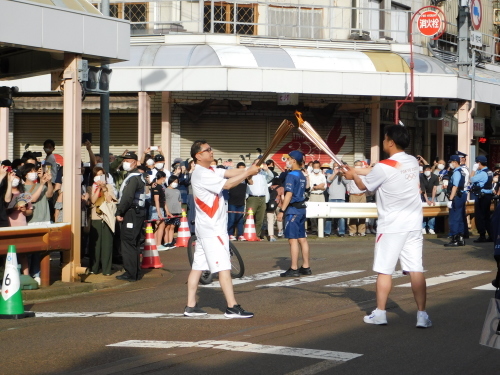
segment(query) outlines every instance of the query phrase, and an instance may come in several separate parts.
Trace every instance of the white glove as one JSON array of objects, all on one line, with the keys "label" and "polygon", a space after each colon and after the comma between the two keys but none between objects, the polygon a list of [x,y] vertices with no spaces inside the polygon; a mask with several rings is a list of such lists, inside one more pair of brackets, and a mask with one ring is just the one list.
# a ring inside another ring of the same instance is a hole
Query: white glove
[{"label": "white glove", "polygon": [[450,210],[452,207],[452,201],[448,201],[447,204],[447,206]]},{"label": "white glove", "polygon": [[473,171],[477,171],[478,167],[478,163],[475,163],[473,166]]}]

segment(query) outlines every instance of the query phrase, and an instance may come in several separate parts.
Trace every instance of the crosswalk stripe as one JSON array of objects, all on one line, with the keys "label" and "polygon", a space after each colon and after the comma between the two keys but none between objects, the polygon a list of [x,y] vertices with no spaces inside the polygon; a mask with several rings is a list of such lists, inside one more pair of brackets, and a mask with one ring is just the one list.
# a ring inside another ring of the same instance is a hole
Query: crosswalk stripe
[{"label": "crosswalk stripe", "polygon": [[[261,280],[270,278],[279,277],[280,273],[285,272],[282,270],[276,270],[272,271],[255,274],[250,276],[245,276],[241,278],[239,278],[233,279],[233,285],[242,284]],[[201,285],[202,287],[215,288],[220,288],[220,283],[219,281],[215,281],[210,284],[206,285]]]},{"label": "crosswalk stripe", "polygon": [[[369,276],[361,278],[334,284],[325,285],[325,287],[342,287],[346,288],[353,287],[358,287],[370,284],[372,284],[376,283],[378,275],[371,275],[373,276]],[[392,278],[394,279],[406,276],[401,272],[403,271],[397,271],[393,273]]]},{"label": "crosswalk stripe", "polygon": [[154,348],[168,349],[173,348],[184,348],[188,347],[193,348],[210,348],[218,350],[222,350],[242,352],[262,354],[267,354],[291,356],[342,362],[346,362],[355,358],[362,356],[362,354],[314,349],[288,347],[284,346],[276,346],[255,344],[247,342],[231,341],[219,341],[211,340],[195,342],[173,341],[137,340],[130,340],[108,345],[106,346],[119,347]]},{"label": "crosswalk stripe", "polygon": [[178,318],[187,319],[228,320],[223,314],[209,314],[200,316],[186,317],[181,313],[153,313],[131,312],[36,312],[35,315],[38,318],[78,318],[83,317],[87,318],[92,317],[126,318],[159,318],[174,319]]},{"label": "crosswalk stripe", "polygon": [[262,287],[287,287],[318,281],[331,278],[340,277],[346,275],[362,272],[365,270],[354,270],[352,271],[336,271],[315,275],[285,280],[285,281],[262,285],[258,285],[257,288]]},{"label": "crosswalk stripe", "polygon": [[[459,271],[427,279],[426,282],[427,287],[445,283],[462,279],[490,272],[492,271],[475,271],[465,270],[463,271]],[[397,287],[410,287],[412,283],[405,283],[407,284],[397,285]]]},{"label": "crosswalk stripe", "polygon": [[494,291],[497,289],[490,283],[487,284],[473,288],[471,289],[477,290],[481,290]]}]

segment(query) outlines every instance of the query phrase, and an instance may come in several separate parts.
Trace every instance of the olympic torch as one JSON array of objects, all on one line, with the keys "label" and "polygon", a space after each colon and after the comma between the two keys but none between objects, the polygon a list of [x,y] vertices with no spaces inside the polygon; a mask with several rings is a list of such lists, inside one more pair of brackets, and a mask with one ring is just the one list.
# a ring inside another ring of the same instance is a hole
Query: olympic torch
[{"label": "olympic torch", "polygon": [[302,113],[298,111],[295,111],[295,115],[298,121],[299,126],[298,127],[300,132],[321,150],[331,157],[341,168],[343,163],[331,150],[327,145],[322,138],[313,128],[308,122],[302,119]]},{"label": "olympic torch", "polygon": [[274,149],[283,141],[290,131],[294,126],[291,121],[285,119],[280,125],[276,131],[268,147],[262,155],[262,156],[256,165],[259,166],[264,162],[272,151]]}]

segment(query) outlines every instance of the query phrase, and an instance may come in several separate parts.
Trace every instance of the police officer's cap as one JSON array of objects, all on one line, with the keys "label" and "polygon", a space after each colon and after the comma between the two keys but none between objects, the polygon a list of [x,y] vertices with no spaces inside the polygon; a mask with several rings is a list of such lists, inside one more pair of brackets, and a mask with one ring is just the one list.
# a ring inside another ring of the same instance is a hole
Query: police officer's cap
[{"label": "police officer's cap", "polygon": [[476,157],[475,161],[480,163],[484,165],[487,163],[487,159],[486,156],[482,155],[480,155]]},{"label": "police officer's cap", "polygon": [[460,162],[460,156],[458,155],[451,155],[449,161],[450,162],[454,161],[456,162]]},{"label": "police officer's cap", "polygon": [[137,155],[133,152],[129,151],[123,156],[123,159],[129,159],[138,160],[138,159]]},{"label": "police officer's cap", "polygon": [[303,153],[297,150],[293,150],[295,151],[292,151],[288,154],[290,158],[292,158],[297,161],[297,162],[302,163],[304,157]]},{"label": "police officer's cap", "polygon": [[154,156],[154,161],[156,162],[160,161],[164,161],[165,159],[163,155],[159,154],[158,154]]},{"label": "police officer's cap", "polygon": [[457,155],[462,158],[468,157],[466,156],[468,155],[460,151],[456,151],[456,155]]}]

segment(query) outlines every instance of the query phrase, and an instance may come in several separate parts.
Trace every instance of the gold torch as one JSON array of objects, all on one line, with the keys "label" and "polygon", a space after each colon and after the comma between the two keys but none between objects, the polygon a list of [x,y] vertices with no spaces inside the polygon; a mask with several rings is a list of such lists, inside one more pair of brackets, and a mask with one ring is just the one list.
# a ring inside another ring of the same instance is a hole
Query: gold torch
[{"label": "gold torch", "polygon": [[274,149],[283,141],[290,131],[294,126],[291,121],[285,119],[280,125],[276,131],[268,147],[256,165],[259,166],[264,162],[265,162],[267,158],[272,151]]},{"label": "gold torch", "polygon": [[308,122],[302,119],[302,113],[298,111],[295,111],[295,115],[298,121],[298,127],[300,132],[315,145],[321,150],[331,157],[338,165],[342,167],[343,163],[331,150],[324,141],[321,137],[313,128]]}]

